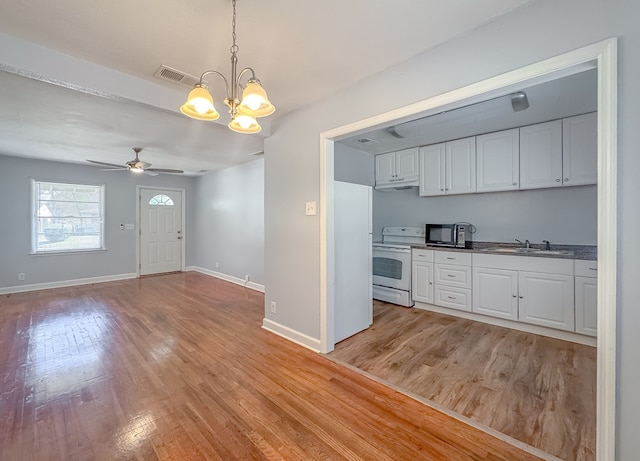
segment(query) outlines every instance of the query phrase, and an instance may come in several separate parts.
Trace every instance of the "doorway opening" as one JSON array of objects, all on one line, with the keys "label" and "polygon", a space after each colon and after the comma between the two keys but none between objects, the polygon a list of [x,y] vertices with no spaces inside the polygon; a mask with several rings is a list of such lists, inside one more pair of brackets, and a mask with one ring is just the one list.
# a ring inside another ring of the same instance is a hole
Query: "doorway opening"
[{"label": "doorway opening", "polygon": [[320,142],[321,188],[320,194],[321,252],[320,256],[321,266],[320,308],[321,320],[321,352],[328,353],[334,348],[334,296],[332,282],[334,276],[333,195],[334,165],[334,141],[392,122],[413,120],[419,117],[493,98],[501,94],[507,94],[521,85],[551,80],[575,71],[575,67],[596,66],[598,74],[598,123],[597,238],[598,279],[597,398],[596,460],[614,459],[615,449],[616,313],[617,192],[616,187],[617,165],[617,40],[613,38],[509,72],[405,107],[322,133]]}]

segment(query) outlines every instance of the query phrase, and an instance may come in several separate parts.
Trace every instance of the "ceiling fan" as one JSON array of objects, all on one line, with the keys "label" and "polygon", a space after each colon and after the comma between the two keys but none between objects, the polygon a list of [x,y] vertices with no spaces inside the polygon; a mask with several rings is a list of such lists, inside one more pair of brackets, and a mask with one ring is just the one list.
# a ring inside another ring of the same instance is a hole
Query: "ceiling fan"
[{"label": "ceiling fan", "polygon": [[160,173],[165,173],[180,174],[185,172],[182,170],[174,169],[152,168],[148,168],[152,165],[150,163],[144,162],[139,159],[139,154],[143,149],[140,147],[133,147],[132,149],[135,153],[135,159],[129,161],[122,165],[114,164],[91,160],[86,160],[89,162],[97,165],[110,167],[112,168],[102,169],[99,171],[120,171],[127,170],[136,173],[143,173],[154,176]]}]

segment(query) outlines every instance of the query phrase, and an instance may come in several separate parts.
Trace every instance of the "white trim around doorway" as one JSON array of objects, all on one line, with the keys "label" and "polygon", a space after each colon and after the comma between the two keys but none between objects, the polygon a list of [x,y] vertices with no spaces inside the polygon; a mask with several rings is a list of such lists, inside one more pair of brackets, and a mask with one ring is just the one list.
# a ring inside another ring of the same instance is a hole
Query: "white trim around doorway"
[{"label": "white trim around doorway", "polygon": [[185,272],[186,244],[187,235],[186,228],[186,190],[183,188],[175,188],[159,186],[137,185],[136,188],[136,265],[136,277],[140,277],[141,261],[140,248],[140,202],[141,192],[143,189],[176,191],[181,192],[182,209],[181,224],[183,237],[181,241],[181,271]]},{"label": "white trim around doorway", "polygon": [[616,342],[617,212],[617,38],[614,37],[531,65],[382,114],[320,133],[320,348],[322,353],[330,352],[334,347],[334,306],[332,280],[334,272],[333,251],[333,214],[334,140],[352,133],[467,99],[556,73],[560,73],[574,66],[596,62],[598,70],[598,251],[598,309],[596,461],[615,460],[616,418]]}]

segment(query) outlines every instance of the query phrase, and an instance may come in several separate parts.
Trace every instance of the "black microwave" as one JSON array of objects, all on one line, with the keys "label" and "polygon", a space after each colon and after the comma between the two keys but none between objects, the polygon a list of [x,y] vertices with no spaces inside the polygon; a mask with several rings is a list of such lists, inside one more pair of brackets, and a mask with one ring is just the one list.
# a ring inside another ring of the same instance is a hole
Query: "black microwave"
[{"label": "black microwave", "polygon": [[466,224],[426,224],[425,237],[426,235],[425,244],[430,245],[459,248],[471,248],[471,237],[470,226]]}]

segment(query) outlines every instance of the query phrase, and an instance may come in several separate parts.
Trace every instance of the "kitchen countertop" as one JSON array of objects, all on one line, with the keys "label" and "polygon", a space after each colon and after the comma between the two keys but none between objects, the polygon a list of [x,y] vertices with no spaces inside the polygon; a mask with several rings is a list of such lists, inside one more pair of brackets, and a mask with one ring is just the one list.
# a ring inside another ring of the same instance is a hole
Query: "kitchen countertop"
[{"label": "kitchen countertop", "polygon": [[[523,249],[522,244],[502,242],[472,242],[472,248],[456,248],[419,244],[410,245],[412,248],[421,249],[429,249],[443,251],[474,253],[493,254],[509,256],[519,256],[587,260],[597,260],[597,246],[593,245],[551,245],[551,252],[547,253],[544,249],[544,244],[531,244],[532,250],[543,250],[529,253],[525,252],[517,252],[517,249]],[[553,253],[560,250],[562,254]]]}]

